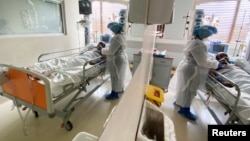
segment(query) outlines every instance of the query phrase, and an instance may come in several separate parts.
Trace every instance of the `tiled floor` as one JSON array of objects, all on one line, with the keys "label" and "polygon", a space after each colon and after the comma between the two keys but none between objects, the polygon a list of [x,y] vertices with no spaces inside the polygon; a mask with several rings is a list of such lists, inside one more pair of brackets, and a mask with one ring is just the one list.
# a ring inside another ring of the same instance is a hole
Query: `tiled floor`
[{"label": "tiled floor", "polygon": [[173,105],[173,103],[175,99],[174,93],[170,91],[166,94],[165,98],[166,100],[164,103],[161,107],[164,112],[171,118],[174,124],[176,133],[176,137],[177,141],[206,141],[207,139],[207,125],[210,124],[214,124],[216,123],[210,114],[209,112],[208,114],[207,108],[206,108],[198,97],[197,95],[194,100],[191,109],[191,111],[197,115],[198,116],[198,120],[194,122],[194,121],[187,120],[179,115],[177,112],[179,108]]},{"label": "tiled floor", "polygon": [[[84,131],[92,134],[98,136],[102,133],[105,122],[113,108],[120,100],[110,101],[104,99],[104,94],[108,92],[110,87],[110,82],[108,81],[101,87],[91,96],[77,108],[72,115],[70,119],[74,126],[72,131],[67,131],[60,127],[62,119],[57,117],[51,119],[46,115],[41,115],[36,119],[32,113],[32,112],[28,115],[24,125],[25,125],[23,129],[23,123],[21,119],[18,114],[17,109],[11,110],[12,106],[11,100],[0,105],[1,114],[0,115],[0,141],[45,141],[71,141],[77,133]],[[207,141],[207,124],[215,124],[215,122],[210,115],[207,110],[198,97],[195,98],[192,106],[192,111],[196,113],[200,118],[195,122],[189,121],[177,114],[178,108],[173,105],[174,98],[174,94],[170,89],[165,95],[165,101],[160,108],[171,118],[173,122],[175,127],[176,137],[177,141]],[[27,112],[24,112],[23,115],[24,117]],[[27,135],[23,134],[27,132]]]},{"label": "tiled floor", "polygon": [[[23,123],[20,117],[16,108],[12,111],[12,102],[8,101],[0,105],[1,114],[0,115],[0,141],[45,141],[71,141],[77,133],[85,131],[94,135],[99,136],[102,132],[106,120],[114,106],[119,102],[119,100],[111,101],[105,100],[104,95],[109,92],[110,86],[110,82],[108,81],[93,94],[76,109],[71,116],[70,120],[73,124],[73,128],[70,132],[61,127],[62,119],[58,117],[50,118],[46,115],[40,115],[36,119],[32,113],[32,112],[29,113],[25,122],[25,130],[23,127]],[[21,113],[25,118],[27,111]],[[27,135],[23,134],[26,133]]]}]

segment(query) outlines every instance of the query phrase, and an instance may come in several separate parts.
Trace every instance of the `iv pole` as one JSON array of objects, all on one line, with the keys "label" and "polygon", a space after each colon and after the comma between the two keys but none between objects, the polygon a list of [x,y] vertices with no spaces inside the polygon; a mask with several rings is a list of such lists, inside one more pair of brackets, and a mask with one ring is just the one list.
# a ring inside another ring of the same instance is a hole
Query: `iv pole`
[{"label": "iv pole", "polygon": [[[244,22],[246,11],[246,9],[244,12],[243,19],[241,24],[240,31],[238,35],[238,36],[234,50],[233,56],[235,56],[236,48],[237,48],[238,44],[238,42],[241,42],[239,40],[242,29]],[[238,54],[236,56],[239,56],[240,48],[238,50]]]}]

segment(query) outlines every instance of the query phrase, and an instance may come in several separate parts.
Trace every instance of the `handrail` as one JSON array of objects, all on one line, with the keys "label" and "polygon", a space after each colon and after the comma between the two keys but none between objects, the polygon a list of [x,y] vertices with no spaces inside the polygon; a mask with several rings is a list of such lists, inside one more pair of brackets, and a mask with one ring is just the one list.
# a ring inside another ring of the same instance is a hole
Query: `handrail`
[{"label": "handrail", "polygon": [[53,103],[52,98],[51,92],[52,94],[51,89],[50,82],[48,78],[49,77],[47,77],[36,72],[34,72],[23,67],[19,67],[11,65],[5,64],[0,64],[1,67],[5,67],[9,69],[13,69],[27,74],[28,75],[33,76],[31,77],[37,78],[42,81],[43,81],[44,85],[45,85],[46,97],[47,106],[47,110],[49,117],[54,117],[55,115],[55,110],[53,106],[52,107]]},{"label": "handrail", "polygon": [[233,117],[233,116],[236,111],[237,107],[241,94],[241,92],[239,86],[224,75],[218,72],[213,72],[217,75],[221,77],[225,80],[229,82],[235,89],[237,92],[236,96],[230,91],[220,82],[216,80],[213,76],[209,75],[208,74],[209,78],[210,78],[214,81],[216,82],[222,87],[230,94],[236,99],[231,110],[233,110],[229,113],[230,115],[228,119],[227,118],[226,124],[228,124]]},{"label": "handrail", "polygon": [[[40,54],[38,58],[38,62],[40,62],[45,61],[50,59],[41,60],[42,57],[54,54],[65,52],[76,50],[79,50],[79,53],[82,48],[72,48],[72,49],[57,51],[48,53],[44,53]],[[78,54],[76,53],[72,53],[69,55]],[[66,56],[70,56],[68,55],[63,55],[60,57]],[[49,58],[52,59],[57,58],[55,57],[53,58]]]},{"label": "handrail", "polygon": [[[86,67],[90,62],[95,61],[102,58],[104,56],[99,56],[101,57],[97,57],[92,59],[85,62],[83,66],[83,78],[85,78],[85,75]],[[98,62],[97,64],[99,64]],[[96,64],[95,63],[95,65],[96,65]]]}]

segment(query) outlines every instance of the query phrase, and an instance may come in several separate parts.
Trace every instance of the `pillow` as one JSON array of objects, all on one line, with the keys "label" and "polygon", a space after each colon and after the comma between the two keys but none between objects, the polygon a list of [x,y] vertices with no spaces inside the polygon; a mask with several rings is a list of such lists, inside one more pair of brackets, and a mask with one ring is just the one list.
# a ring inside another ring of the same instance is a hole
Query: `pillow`
[{"label": "pillow", "polygon": [[237,58],[236,60],[235,58],[234,64],[244,70],[248,73],[250,74],[250,66],[249,61],[248,63],[245,59],[241,58]]},{"label": "pillow", "polygon": [[95,48],[97,46],[93,43],[91,43],[89,44],[84,47],[83,48],[80,52],[80,54],[82,54],[86,52]]},{"label": "pillow", "polygon": [[208,52],[208,58],[212,60],[216,60],[216,55],[212,53]]}]

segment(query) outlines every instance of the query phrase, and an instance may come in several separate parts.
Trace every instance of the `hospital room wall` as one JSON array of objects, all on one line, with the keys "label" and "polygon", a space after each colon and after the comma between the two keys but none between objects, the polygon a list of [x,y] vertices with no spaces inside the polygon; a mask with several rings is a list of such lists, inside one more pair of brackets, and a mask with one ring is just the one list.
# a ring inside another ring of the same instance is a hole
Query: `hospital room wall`
[{"label": "hospital room wall", "polygon": [[61,50],[72,48],[76,48],[79,47],[79,44],[77,28],[77,21],[84,17],[83,16],[79,14],[78,5],[78,0],[64,0],[66,25],[67,32],[64,36],[64,34],[55,34],[33,35],[22,35],[18,36],[16,35],[0,36],[0,63],[10,64],[20,66],[27,66],[32,64],[37,61],[38,56],[42,53],[44,53]]},{"label": "hospital room wall", "polygon": [[[194,6],[195,2],[195,0],[184,0],[186,1],[180,0],[175,0],[174,13],[173,22],[174,23],[165,25],[165,29],[164,38],[162,39],[156,39],[155,47],[159,50],[167,50],[167,56],[172,57],[174,58],[173,65],[175,67],[177,66],[181,59],[182,59],[183,55],[182,51],[184,47],[186,42],[186,38],[184,35],[184,31],[186,20],[185,18],[182,18],[187,15],[187,12],[192,10]],[[133,60],[132,55],[135,51],[140,49],[142,40],[141,38],[143,34],[144,29],[144,25],[140,24],[132,24],[132,27],[130,33],[130,37],[128,37],[128,47],[127,51],[128,51],[129,60],[131,61]]]},{"label": "hospital room wall", "polygon": [[[174,15],[173,23],[165,25],[165,32],[163,38],[164,39],[156,39],[155,47],[160,50],[167,50],[167,55],[174,58],[173,63],[173,67],[177,67],[179,63],[183,57],[183,52],[182,52],[187,40],[187,35],[184,34],[185,29],[184,31],[186,21],[185,17],[189,11],[191,11],[195,6],[195,0],[184,0],[186,1],[180,0],[175,0]],[[130,36],[128,39],[128,52],[129,60],[133,62],[133,56],[132,54],[136,51],[140,49],[142,40],[141,38],[143,34],[144,29],[144,25],[140,24],[132,24],[132,26],[130,32]],[[231,43],[229,44],[228,55],[233,56],[234,49],[236,45],[236,43]],[[208,1],[210,0],[205,0]]]}]

